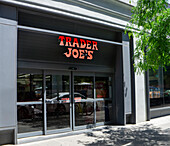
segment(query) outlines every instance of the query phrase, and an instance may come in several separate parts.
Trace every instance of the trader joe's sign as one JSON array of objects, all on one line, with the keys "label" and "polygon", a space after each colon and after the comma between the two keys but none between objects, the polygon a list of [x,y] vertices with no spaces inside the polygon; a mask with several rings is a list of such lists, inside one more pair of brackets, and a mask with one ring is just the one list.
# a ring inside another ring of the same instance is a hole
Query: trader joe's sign
[{"label": "trader joe's sign", "polygon": [[74,38],[62,36],[59,36],[59,46],[63,46],[67,47],[67,51],[64,54],[67,58],[72,57],[78,59],[86,59],[91,60],[93,59],[93,55],[94,51],[97,51],[98,50],[97,43],[96,41],[92,41],[83,39]]}]

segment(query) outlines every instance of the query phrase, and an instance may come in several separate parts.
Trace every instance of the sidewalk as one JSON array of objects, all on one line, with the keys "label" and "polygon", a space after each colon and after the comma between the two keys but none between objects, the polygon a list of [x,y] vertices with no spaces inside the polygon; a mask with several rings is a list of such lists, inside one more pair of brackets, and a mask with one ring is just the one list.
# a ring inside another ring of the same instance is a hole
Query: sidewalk
[{"label": "sidewalk", "polygon": [[[92,129],[91,131],[83,134],[76,135],[50,139],[41,141],[33,142],[25,144],[21,144],[18,146],[114,146],[112,145],[121,146],[143,146],[147,145],[149,146],[166,145],[170,146],[170,116],[164,116],[166,117],[155,118],[157,119],[152,119],[151,121],[140,123],[135,125],[117,126],[103,126]],[[22,139],[18,141],[21,143]]]}]

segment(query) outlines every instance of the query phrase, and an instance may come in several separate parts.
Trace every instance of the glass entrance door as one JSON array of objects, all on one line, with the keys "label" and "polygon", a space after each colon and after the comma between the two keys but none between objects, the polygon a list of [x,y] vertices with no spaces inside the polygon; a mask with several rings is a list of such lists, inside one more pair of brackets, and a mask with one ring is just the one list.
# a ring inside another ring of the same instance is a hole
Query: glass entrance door
[{"label": "glass entrance door", "polygon": [[45,77],[46,83],[45,81],[46,89],[46,94],[45,98],[46,108],[46,121],[47,133],[53,132],[57,133],[57,131],[66,131],[71,130],[72,125],[71,104],[70,99],[71,99],[70,77],[70,73],[51,72],[47,73],[46,73]]},{"label": "glass entrance door", "polygon": [[111,122],[112,118],[112,89],[111,85],[112,77],[107,75],[100,75],[75,72],[47,71],[32,71],[20,71],[18,74],[17,86],[18,88],[17,94],[18,93],[17,109],[18,115],[18,127],[19,137],[24,137],[36,135],[55,133],[63,132],[94,127],[94,125],[103,125],[106,123]]},{"label": "glass entrance door", "polygon": [[74,129],[79,128],[77,127],[82,127],[84,128],[92,126],[95,122],[94,117],[95,113],[94,106],[94,76],[85,76],[75,75],[74,78],[74,103],[74,111],[73,111],[75,116],[74,127],[75,125]]},{"label": "glass entrance door", "polygon": [[77,75],[73,76],[74,72],[63,73],[65,72],[46,72],[45,75],[45,89],[46,93],[44,99],[45,97],[46,119],[46,127],[47,133],[55,133],[74,130],[81,127],[82,128],[86,128],[87,126],[91,126],[95,123],[94,118],[95,113],[94,108],[94,76],[83,76]]}]

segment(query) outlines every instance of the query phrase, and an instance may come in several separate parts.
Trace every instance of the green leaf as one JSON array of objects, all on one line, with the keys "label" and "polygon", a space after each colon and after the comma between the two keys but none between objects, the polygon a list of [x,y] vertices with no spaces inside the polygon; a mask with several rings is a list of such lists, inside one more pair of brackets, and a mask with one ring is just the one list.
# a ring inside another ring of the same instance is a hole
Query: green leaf
[{"label": "green leaf", "polygon": [[[138,0],[137,5],[138,6],[133,7],[132,10],[132,16],[130,22],[129,20],[130,24],[126,27],[126,31],[130,37],[132,36],[137,38],[136,47],[134,53],[133,59],[139,60],[137,64],[136,62],[134,65],[135,70],[137,73],[141,73],[146,70],[151,69],[155,70],[159,68],[159,66],[161,66],[165,68],[170,65],[170,13],[170,9],[166,7],[168,6],[165,0]],[[135,26],[140,30],[138,31],[133,27]]]}]

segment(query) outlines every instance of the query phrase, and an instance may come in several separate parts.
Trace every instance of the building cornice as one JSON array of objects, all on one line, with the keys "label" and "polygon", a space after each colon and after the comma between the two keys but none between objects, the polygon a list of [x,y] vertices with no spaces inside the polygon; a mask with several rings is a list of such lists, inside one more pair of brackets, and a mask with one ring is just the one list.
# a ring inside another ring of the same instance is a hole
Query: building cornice
[{"label": "building cornice", "polygon": [[[64,9],[64,4],[66,7],[65,3],[50,1],[52,2],[48,5],[45,5],[47,1],[44,1],[44,3],[40,3],[40,0],[18,0],[1,0],[2,4],[3,3],[14,5],[20,7],[24,7],[41,10],[42,11],[46,11],[72,17],[89,21],[92,21],[97,23],[101,23],[105,25],[108,25],[112,27],[117,27],[123,29],[124,29],[128,22],[128,18],[129,20],[131,16],[122,14],[113,10],[108,9],[104,7],[98,6],[92,3],[87,2],[83,0],[74,0],[75,3],[79,3],[79,4],[88,6],[89,7],[93,7],[93,9],[98,9],[96,10],[104,11],[111,14],[119,16],[117,18],[113,16],[109,15],[94,11],[86,10],[88,9],[77,7],[79,6],[70,5],[70,10],[67,8],[68,9]],[[59,5],[56,6],[58,7],[51,5],[55,3],[56,4],[61,4]],[[82,12],[79,13],[78,9],[79,10],[84,11],[84,13]],[[126,18],[126,20],[123,20],[122,17]],[[75,8],[74,12],[71,8]],[[72,2],[74,1],[72,0],[68,0]],[[86,12],[88,13],[90,14],[86,14]]]}]

